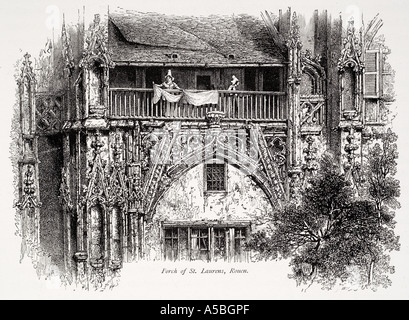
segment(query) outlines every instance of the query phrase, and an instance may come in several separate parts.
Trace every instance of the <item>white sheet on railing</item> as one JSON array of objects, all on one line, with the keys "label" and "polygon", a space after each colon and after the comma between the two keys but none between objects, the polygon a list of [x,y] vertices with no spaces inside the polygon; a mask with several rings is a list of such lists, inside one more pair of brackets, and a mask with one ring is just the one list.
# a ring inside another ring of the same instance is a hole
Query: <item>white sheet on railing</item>
[{"label": "white sheet on railing", "polygon": [[153,89],[154,93],[153,102],[155,104],[162,98],[168,101],[169,102],[176,103],[174,102],[179,102],[182,96],[182,94],[173,94],[166,91],[161,88],[157,85],[154,84]]},{"label": "white sheet on railing", "polygon": [[206,91],[200,92],[196,92],[189,90],[183,90],[183,101],[187,103],[192,105],[197,106],[208,104],[218,104],[218,100],[219,94],[217,90]]},{"label": "white sheet on railing", "polygon": [[182,102],[196,106],[199,106],[207,104],[217,104],[219,95],[217,90],[206,91],[200,92],[196,92],[192,90],[181,90],[180,94],[176,94],[170,93],[164,90],[157,85],[154,85],[153,88],[154,93],[153,102],[155,105],[162,98],[172,103],[176,103],[182,100]]}]

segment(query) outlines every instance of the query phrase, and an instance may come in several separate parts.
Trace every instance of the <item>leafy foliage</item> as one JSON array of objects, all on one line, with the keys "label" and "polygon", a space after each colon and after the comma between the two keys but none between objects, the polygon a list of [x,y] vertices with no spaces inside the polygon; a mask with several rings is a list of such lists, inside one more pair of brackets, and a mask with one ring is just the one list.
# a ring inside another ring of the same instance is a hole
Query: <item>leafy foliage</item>
[{"label": "leafy foliage", "polygon": [[368,179],[368,188],[369,196],[376,204],[378,210],[382,210],[382,206],[387,206],[395,209],[399,207],[399,204],[396,199],[400,194],[399,181],[395,178],[398,154],[396,142],[398,136],[389,129],[384,133],[379,133],[374,136],[378,141],[369,151],[367,159],[367,166],[366,170]]},{"label": "leafy foliage", "polygon": [[270,222],[272,231],[260,231],[253,236],[246,246],[256,254],[257,259],[289,259],[292,270],[290,277],[296,280],[297,284],[320,283],[325,288],[331,288],[337,283],[345,281],[354,276],[362,287],[370,285],[374,288],[380,285],[387,286],[391,284],[386,274],[394,272],[387,251],[399,250],[399,239],[394,233],[394,214],[389,208],[398,208],[399,182],[395,179],[397,154],[396,145],[396,135],[389,131],[375,136],[378,142],[370,149],[366,168],[367,196],[358,198],[350,184],[329,155],[325,155],[321,161],[320,172],[310,179],[308,187],[303,192],[301,205],[297,206],[293,204],[288,205],[283,209],[273,213]]}]

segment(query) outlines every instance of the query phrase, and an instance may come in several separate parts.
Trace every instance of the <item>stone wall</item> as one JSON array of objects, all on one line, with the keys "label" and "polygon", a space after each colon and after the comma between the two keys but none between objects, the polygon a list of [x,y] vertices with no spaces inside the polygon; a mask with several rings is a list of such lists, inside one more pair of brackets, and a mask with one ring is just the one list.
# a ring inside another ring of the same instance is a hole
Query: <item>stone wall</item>
[{"label": "stone wall", "polygon": [[251,228],[253,232],[258,229],[262,223],[261,219],[266,219],[271,213],[273,209],[263,192],[250,177],[238,169],[230,165],[227,166],[227,191],[210,193],[205,191],[204,182],[204,164],[200,164],[189,171],[171,186],[159,203],[152,221],[146,225],[146,237],[145,241],[147,258],[154,260],[162,258],[160,238],[161,226],[161,221],[201,221],[205,222],[214,221],[226,222],[241,221],[245,220],[253,222]]}]

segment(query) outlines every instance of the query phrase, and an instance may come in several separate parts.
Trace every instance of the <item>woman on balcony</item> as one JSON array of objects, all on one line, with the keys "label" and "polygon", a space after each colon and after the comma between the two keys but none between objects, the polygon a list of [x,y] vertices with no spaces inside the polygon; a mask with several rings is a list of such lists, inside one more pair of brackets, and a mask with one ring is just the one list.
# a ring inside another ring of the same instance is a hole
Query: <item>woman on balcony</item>
[{"label": "woman on balcony", "polygon": [[[180,89],[178,85],[174,82],[174,78],[172,75],[171,70],[168,70],[168,72],[166,76],[165,75],[165,80],[159,87],[163,89]],[[169,102],[166,102],[166,106],[164,112],[167,117],[173,115],[171,116],[176,116],[176,114],[171,115],[171,108]],[[174,109],[174,112],[176,112],[176,109]]]},{"label": "woman on balcony", "polygon": [[[238,116],[238,107],[237,94],[230,94],[229,101],[229,115],[231,115],[237,118]],[[230,91],[235,91],[238,86],[240,83],[238,78],[234,75],[233,74],[231,84],[228,89]]]},{"label": "woman on balcony", "polygon": [[178,85],[174,82],[174,78],[171,73],[171,70],[168,70],[168,72],[166,76],[165,77],[165,81],[159,86],[163,89],[180,89]]}]

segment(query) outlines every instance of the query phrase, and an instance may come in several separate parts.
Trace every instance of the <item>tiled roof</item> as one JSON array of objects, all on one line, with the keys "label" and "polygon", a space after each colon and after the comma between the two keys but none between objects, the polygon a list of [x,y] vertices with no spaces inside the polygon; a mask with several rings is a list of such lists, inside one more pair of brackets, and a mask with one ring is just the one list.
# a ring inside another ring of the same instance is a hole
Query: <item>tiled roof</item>
[{"label": "tiled roof", "polygon": [[[262,20],[248,15],[226,16],[217,16],[213,15],[204,17],[181,16],[167,15],[155,13],[143,13],[135,11],[124,11],[120,12],[110,13],[110,29],[109,46],[112,51],[114,61],[121,61],[141,63],[171,63],[232,65],[237,64],[271,64],[283,62],[283,57],[270,37]],[[177,58],[171,56],[177,53]]]}]

